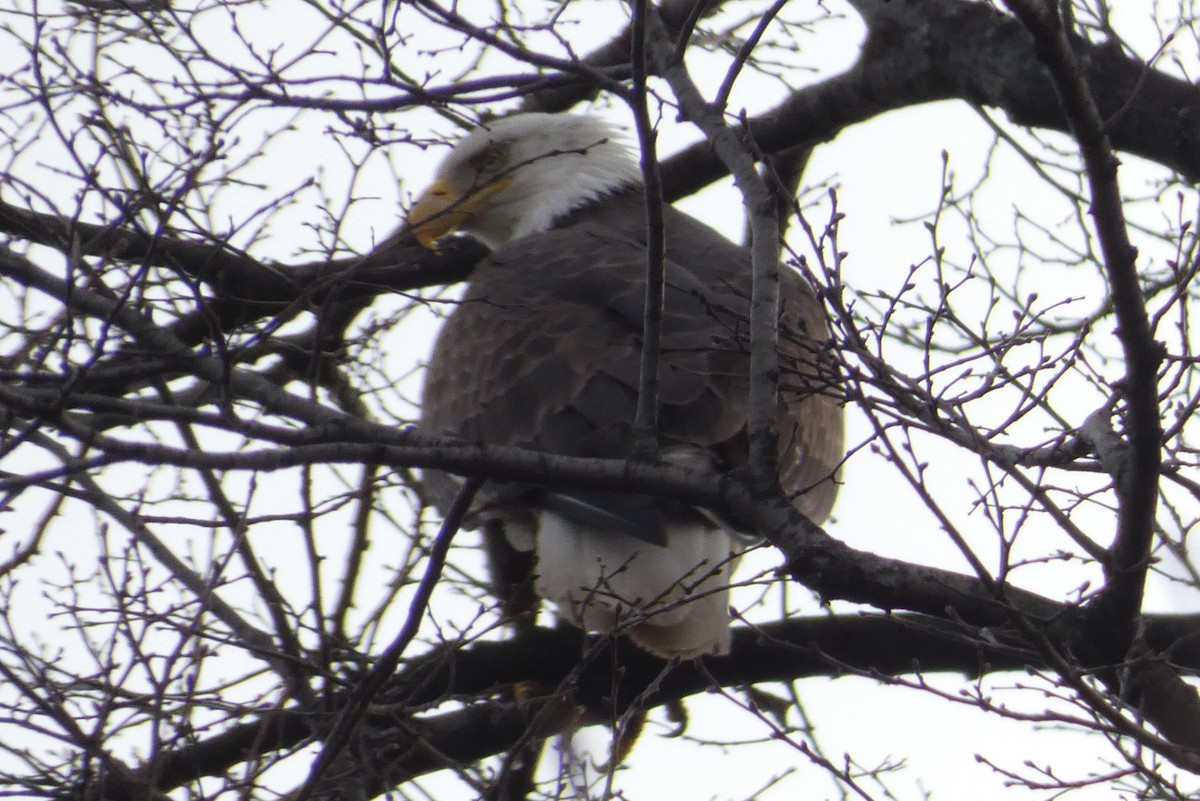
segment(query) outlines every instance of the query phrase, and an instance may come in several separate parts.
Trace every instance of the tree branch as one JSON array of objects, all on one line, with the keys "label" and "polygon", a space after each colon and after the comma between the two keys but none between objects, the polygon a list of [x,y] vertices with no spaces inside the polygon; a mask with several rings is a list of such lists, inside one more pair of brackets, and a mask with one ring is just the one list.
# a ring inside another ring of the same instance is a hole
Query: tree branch
[{"label": "tree branch", "polygon": [[749,322],[750,344],[749,395],[747,419],[748,469],[757,491],[769,495],[778,491],[779,436],[777,428],[779,373],[778,343],[779,329],[779,282],[780,238],[775,201],[769,187],[757,171],[754,157],[747,146],[725,122],[721,111],[707,103],[681,61],[673,61],[676,50],[663,25],[652,16],[647,50],[656,72],[667,81],[679,102],[683,116],[698,127],[732,175],[742,196],[752,234],[751,242],[752,282]]},{"label": "tree branch", "polygon": [[[620,640],[602,647],[618,649],[614,657],[595,647],[600,640],[571,629],[533,629],[519,639],[438,650],[408,663],[377,693],[364,721],[373,732],[391,732],[398,747],[369,753],[373,775],[389,777],[389,787],[446,766],[446,757],[475,760],[506,751],[527,735],[532,721],[543,708],[554,712],[536,731],[546,737],[565,726],[606,723],[636,700],[654,707],[711,690],[714,681],[722,687],[859,673],[876,679],[947,672],[974,677],[1001,671],[1045,668],[1038,651],[1009,641],[1004,631],[974,629],[953,622],[909,615],[849,615],[794,619],[733,630],[733,648],[729,657],[705,658],[701,664],[681,663],[660,680],[663,663]],[[163,754],[155,763],[158,792],[165,792],[202,777],[219,775],[256,756],[296,747],[310,738],[315,722],[305,713],[273,709],[217,735]],[[1195,616],[1153,616],[1146,618],[1147,635],[1162,651],[1171,651],[1175,665],[1200,670],[1200,620]],[[415,716],[406,711],[436,703],[443,698],[495,698],[472,704],[462,711]],[[514,704],[507,694],[517,682],[558,689],[536,704]],[[565,715],[559,701],[568,681],[570,702],[582,708],[582,717]],[[613,665],[620,665],[620,675],[613,676]],[[580,665],[583,653],[592,658]]]},{"label": "tree branch", "polygon": [[1120,340],[1126,361],[1126,373],[1120,389],[1127,403],[1125,422],[1129,443],[1128,460],[1114,480],[1119,501],[1116,538],[1110,547],[1108,584],[1091,605],[1096,617],[1088,633],[1110,644],[1112,661],[1120,660],[1132,645],[1153,543],[1161,458],[1162,429],[1158,400],[1157,377],[1163,349],[1154,341],[1136,267],[1136,252],[1129,240],[1118,178],[1118,161],[1111,148],[1104,120],[1092,94],[1054,4],[1033,0],[1004,0],[1033,36],[1038,58],[1049,70],[1070,128],[1078,142],[1091,195],[1091,210],[1102,252]]}]

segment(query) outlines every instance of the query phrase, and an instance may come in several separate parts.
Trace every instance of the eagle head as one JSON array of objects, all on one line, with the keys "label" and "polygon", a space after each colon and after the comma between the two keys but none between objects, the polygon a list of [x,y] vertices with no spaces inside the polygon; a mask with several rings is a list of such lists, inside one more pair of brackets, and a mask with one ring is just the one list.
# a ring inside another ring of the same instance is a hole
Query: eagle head
[{"label": "eagle head", "polygon": [[604,195],[641,181],[639,165],[613,125],[592,116],[539,113],[524,113],[502,118],[472,130],[454,146],[437,170],[434,182],[422,193],[408,213],[408,226],[423,245],[432,249],[438,238],[456,232],[471,235],[493,248],[519,237],[549,229],[558,218]]}]

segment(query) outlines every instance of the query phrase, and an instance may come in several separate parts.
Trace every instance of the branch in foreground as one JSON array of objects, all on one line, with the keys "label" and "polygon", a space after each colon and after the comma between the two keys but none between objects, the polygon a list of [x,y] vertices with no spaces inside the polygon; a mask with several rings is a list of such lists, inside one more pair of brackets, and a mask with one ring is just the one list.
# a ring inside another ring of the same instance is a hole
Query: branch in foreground
[{"label": "branch in foreground", "polygon": [[[364,721],[372,742],[386,733],[393,747],[366,750],[374,759],[372,775],[388,779],[364,788],[371,796],[420,775],[447,767],[444,757],[475,760],[510,749],[536,723],[534,734],[542,738],[578,725],[605,724],[635,701],[651,708],[709,690],[715,680],[721,687],[856,672],[876,676],[945,671],[976,675],[993,670],[1016,669],[1037,656],[979,640],[962,627],[934,620],[897,616],[853,616],[792,620],[754,628],[736,628],[731,656],[704,660],[704,666],[682,662],[661,680],[663,662],[627,645],[584,636],[574,629],[535,629],[511,642],[479,642],[467,647],[438,650],[406,665],[375,697]],[[321,725],[297,711],[273,711],[199,743],[178,750],[157,760],[158,791],[164,792],[206,775],[218,775],[257,755],[294,747],[308,740]],[[460,711],[413,717],[409,710],[450,698],[481,698]],[[540,687],[546,696],[532,703],[514,703],[510,692],[516,683]]]},{"label": "branch in foreground", "polygon": [[[394,747],[371,750],[371,786],[377,794],[415,777],[446,767],[444,757],[476,760],[508,750],[533,729],[542,738],[578,725],[604,724],[635,700],[650,708],[708,691],[716,684],[725,687],[812,677],[861,674],[880,679],[905,675],[950,672],[973,677],[993,672],[1045,667],[1037,651],[1004,644],[1002,632],[980,630],[917,615],[853,615],[792,619],[754,628],[736,627],[732,654],[723,658],[705,658],[703,667],[682,663],[661,678],[663,663],[623,643],[613,645],[570,629],[535,629],[509,642],[478,642],[469,646],[435,651],[404,666],[376,697],[365,721],[372,736],[390,736]],[[144,780],[156,777],[155,790],[166,792],[198,778],[222,774],[259,755],[288,750],[307,742],[320,727],[311,717],[293,710],[273,710],[207,739],[170,751],[136,773]],[[1148,638],[1162,651],[1170,651],[1177,667],[1200,668],[1200,623],[1195,616],[1156,616],[1145,619]],[[415,716],[406,711],[449,698],[489,697],[458,711]],[[510,699],[513,684],[532,681],[549,693],[540,700],[517,704]]]},{"label": "branch in foreground", "polygon": [[647,493],[715,510],[743,521],[782,549],[794,577],[827,600],[842,599],[889,609],[907,609],[939,616],[950,614],[972,625],[1008,624],[1015,609],[1040,621],[1062,620],[1075,608],[1008,585],[1000,598],[979,578],[882,557],[844,545],[804,518],[782,494],[766,499],[732,476],[662,465],[556,455],[519,448],[470,443],[357,420],[318,407],[297,417],[312,422],[307,429],[288,431],[289,447],[227,453],[198,452],[151,443],[135,443],[101,435],[93,437],[91,446],[103,456],[67,463],[59,470],[0,480],[0,488],[11,489],[106,464],[125,462],[211,469],[267,472],[304,465],[346,463],[432,468],[460,475],[535,484],[556,489],[589,489]]},{"label": "branch in foreground", "polygon": [[[118,396],[166,373],[187,372],[187,367],[197,356],[188,347],[220,338],[238,326],[293,310],[323,308],[344,327],[379,294],[452,284],[465,279],[488,250],[483,244],[465,237],[449,240],[436,253],[421,246],[408,234],[400,232],[363,257],[309,263],[285,268],[269,267],[216,246],[177,240],[149,240],[134,232],[72,222],[55,216],[21,212],[20,219],[36,218],[37,230],[22,228],[32,241],[67,248],[56,236],[60,226],[79,226],[93,236],[79,247],[90,255],[106,256],[106,247],[117,241],[128,258],[148,264],[173,267],[202,280],[214,262],[224,265],[212,287],[217,297],[166,326],[157,327],[132,308],[118,307],[113,300],[74,286],[11,251],[0,251],[0,273],[23,285],[37,289],[78,312],[102,320],[113,319],[131,335],[148,340],[93,365],[71,382],[74,391],[91,391]],[[0,231],[14,210],[0,203]],[[224,366],[212,373],[219,385]]]},{"label": "branch in foreground", "polygon": [[751,480],[766,493],[778,487],[779,434],[776,423],[779,399],[779,296],[780,236],[775,200],[766,182],[756,169],[754,154],[726,123],[722,113],[707,102],[692,79],[660,20],[651,15],[648,28],[647,54],[656,72],[667,81],[678,101],[682,115],[702,131],[715,152],[732,175],[742,197],[752,235],[750,244],[752,277],[749,323],[750,355],[747,425],[748,459]]}]

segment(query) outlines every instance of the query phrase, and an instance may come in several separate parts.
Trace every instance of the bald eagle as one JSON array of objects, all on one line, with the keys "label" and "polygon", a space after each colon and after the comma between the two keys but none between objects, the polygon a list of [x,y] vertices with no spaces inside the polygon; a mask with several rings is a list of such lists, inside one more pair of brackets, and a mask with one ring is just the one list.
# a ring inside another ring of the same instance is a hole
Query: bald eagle
[{"label": "bald eagle", "polygon": [[[466,440],[586,457],[626,458],[630,451],[640,364],[647,243],[645,201],[639,165],[614,128],[593,116],[525,113],[477,127],[453,147],[409,213],[409,226],[425,246],[454,231],[481,239],[492,251],[473,271],[464,296],[441,327],[426,372],[420,427]],[[635,644],[657,656],[687,658],[730,651],[728,588],[737,556],[755,537],[708,510],[644,495],[584,490],[562,491],[492,481],[476,499],[469,522],[484,529],[495,574],[511,593],[513,563],[533,572],[535,593],[554,604],[560,617],[585,630],[627,632]],[[661,341],[659,431],[662,458],[669,463],[726,470],[745,463],[749,353],[746,332],[751,277],[749,253],[683,212],[666,207],[665,316]],[[781,391],[779,414],[781,482],[800,510],[817,523],[827,518],[836,492],[835,471],[843,453],[841,409],[831,388],[823,347],[829,331],[819,301],[800,274],[781,270]],[[458,483],[432,470],[425,477],[446,507]]]}]

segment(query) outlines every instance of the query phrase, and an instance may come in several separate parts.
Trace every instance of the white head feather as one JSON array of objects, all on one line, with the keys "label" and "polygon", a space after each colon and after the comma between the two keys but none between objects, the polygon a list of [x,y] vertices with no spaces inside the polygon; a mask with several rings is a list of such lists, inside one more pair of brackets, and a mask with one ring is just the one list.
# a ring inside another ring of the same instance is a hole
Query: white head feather
[{"label": "white head feather", "polygon": [[458,228],[493,247],[531,233],[547,230],[556,220],[599,197],[641,182],[640,167],[615,126],[593,116],[538,113],[524,113],[496,120],[474,130],[457,143],[437,171],[437,178],[464,193],[501,180],[507,185],[487,198],[486,206],[478,209]]}]

